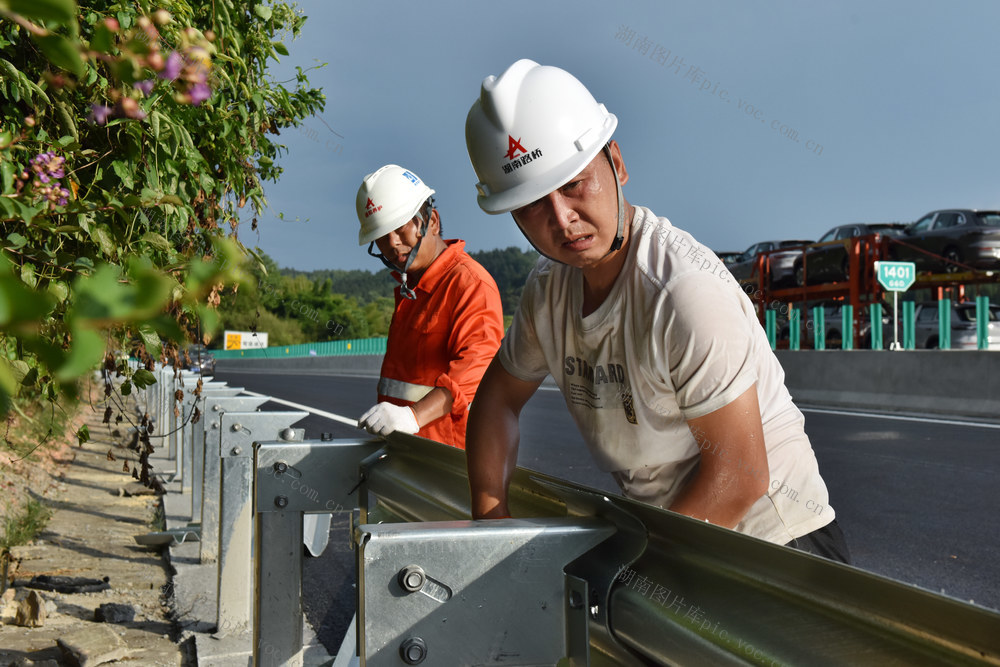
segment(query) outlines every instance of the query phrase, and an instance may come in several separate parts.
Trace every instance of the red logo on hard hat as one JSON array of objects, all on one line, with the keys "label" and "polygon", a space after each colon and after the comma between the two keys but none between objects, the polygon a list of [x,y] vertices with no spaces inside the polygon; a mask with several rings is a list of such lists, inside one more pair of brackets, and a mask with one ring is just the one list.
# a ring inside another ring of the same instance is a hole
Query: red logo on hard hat
[{"label": "red logo on hard hat", "polygon": [[513,160],[516,156],[517,151],[524,153],[529,153],[520,143],[520,138],[516,140],[510,135],[509,136],[508,152],[504,156],[509,160]]},{"label": "red logo on hard hat", "polygon": [[366,218],[381,210],[382,206],[381,205],[377,205],[368,197],[366,205]]}]

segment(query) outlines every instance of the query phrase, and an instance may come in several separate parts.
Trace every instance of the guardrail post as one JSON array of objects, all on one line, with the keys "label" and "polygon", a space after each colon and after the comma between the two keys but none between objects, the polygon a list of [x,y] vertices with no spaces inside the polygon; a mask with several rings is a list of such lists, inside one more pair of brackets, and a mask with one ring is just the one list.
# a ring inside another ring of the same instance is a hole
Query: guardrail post
[{"label": "guardrail post", "polygon": [[939,340],[938,349],[946,350],[951,349],[951,300],[948,298],[942,298],[938,300]]},{"label": "guardrail post", "polygon": [[772,350],[776,349],[777,338],[776,311],[772,309],[767,309],[765,312],[765,329],[769,344]]},{"label": "guardrail post", "polygon": [[216,633],[221,636],[232,634],[246,634],[249,642],[252,625],[253,571],[253,469],[254,443],[260,439],[300,438],[301,431],[290,426],[307,416],[307,412],[227,412],[220,415],[221,484],[218,548],[218,604]]},{"label": "guardrail post", "polygon": [[841,317],[842,343],[841,348],[844,350],[850,350],[854,349],[854,309],[852,304],[845,304],[842,306]]},{"label": "guardrail post", "polygon": [[267,401],[268,397],[225,397],[210,395],[205,398],[204,424],[205,452],[204,489],[200,519],[201,524],[200,559],[202,563],[216,562],[218,555],[220,538],[219,533],[221,497],[221,415],[227,412],[248,412],[256,410],[260,405]]},{"label": "guardrail post", "polygon": [[989,318],[990,312],[988,296],[976,296],[976,314],[977,348],[981,350],[989,350]]},{"label": "guardrail post", "polygon": [[870,304],[870,318],[871,326],[870,331],[871,345],[871,349],[875,350],[879,350],[883,348],[883,330],[882,313],[883,309],[881,304],[877,303]]},{"label": "guardrail post", "polygon": [[793,306],[789,312],[789,350],[800,350],[801,326],[801,310]]},{"label": "guardrail post", "polygon": [[327,513],[352,509],[358,505],[359,470],[361,462],[384,444],[379,441],[341,440],[337,441],[309,441],[301,443],[259,443],[255,449],[254,504],[256,515],[255,550],[254,665],[302,665],[303,623],[301,601],[301,577],[303,552],[302,531],[304,513]]},{"label": "guardrail post", "polygon": [[227,387],[222,383],[205,383],[201,393],[195,404],[199,406],[200,416],[199,423],[191,425],[191,446],[193,462],[191,486],[192,494],[192,521],[200,521],[204,496],[204,479],[206,452],[206,432],[205,427],[206,413],[205,402],[210,395],[215,397],[236,396],[243,392],[243,388]]},{"label": "guardrail post", "polygon": [[904,349],[911,350],[915,349],[915,302],[911,301],[904,301],[902,305],[903,321],[903,345]]},{"label": "guardrail post", "polygon": [[822,306],[815,306],[812,310],[813,315],[814,341],[814,350],[825,350],[825,323],[824,310]]}]

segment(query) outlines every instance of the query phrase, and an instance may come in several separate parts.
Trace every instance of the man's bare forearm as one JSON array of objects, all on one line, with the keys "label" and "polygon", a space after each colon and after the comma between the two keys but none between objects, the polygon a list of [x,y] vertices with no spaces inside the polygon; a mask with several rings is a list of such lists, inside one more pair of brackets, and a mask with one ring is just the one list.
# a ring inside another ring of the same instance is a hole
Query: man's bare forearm
[{"label": "man's bare forearm", "polygon": [[498,360],[494,359],[484,375],[471,408],[467,431],[466,448],[471,496],[471,510],[473,518],[501,518],[510,516],[507,500],[508,488],[516,463],[519,444],[519,411],[541,383],[527,383],[516,379],[504,370]]}]

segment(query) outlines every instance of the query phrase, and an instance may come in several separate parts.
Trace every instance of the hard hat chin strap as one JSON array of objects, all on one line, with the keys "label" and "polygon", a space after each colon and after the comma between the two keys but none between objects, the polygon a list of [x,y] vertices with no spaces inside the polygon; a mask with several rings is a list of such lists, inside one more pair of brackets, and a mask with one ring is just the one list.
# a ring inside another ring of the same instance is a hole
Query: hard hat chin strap
[{"label": "hard hat chin strap", "polygon": [[406,263],[401,270],[382,254],[372,252],[375,242],[371,242],[368,249],[368,254],[379,259],[387,268],[393,271],[400,271],[401,277],[400,295],[411,300],[416,300],[416,293],[407,284],[407,273],[413,261],[417,255],[428,228],[430,217],[433,210],[433,198],[429,198],[426,203],[420,215],[421,221],[418,240],[408,255]]},{"label": "hard hat chin strap", "polygon": [[618,214],[617,232],[608,252],[605,257],[619,250],[623,246],[624,240],[624,230],[625,220],[624,199],[620,181],[617,172],[610,149],[610,142],[605,145],[603,149],[611,167],[613,173],[616,186]]}]

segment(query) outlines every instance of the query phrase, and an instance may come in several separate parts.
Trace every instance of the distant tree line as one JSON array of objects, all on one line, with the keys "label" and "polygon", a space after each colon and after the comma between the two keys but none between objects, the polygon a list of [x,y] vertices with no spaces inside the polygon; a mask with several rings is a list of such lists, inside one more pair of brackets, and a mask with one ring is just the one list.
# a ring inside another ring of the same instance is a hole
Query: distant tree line
[{"label": "distant tree line", "polygon": [[[386,336],[394,308],[393,290],[397,283],[385,268],[377,271],[328,269],[305,272],[291,268],[279,268],[272,258],[262,254],[262,267],[250,269],[251,279],[222,294],[219,315],[225,329],[268,332],[270,345],[287,345],[307,342]],[[538,253],[513,247],[470,253],[496,280],[501,297],[507,325],[519,303],[523,286],[538,257]]]}]

